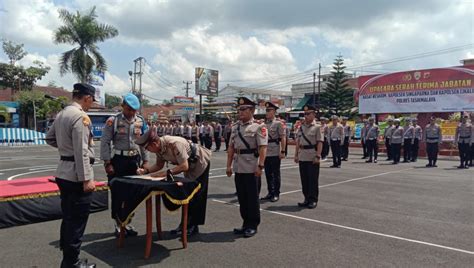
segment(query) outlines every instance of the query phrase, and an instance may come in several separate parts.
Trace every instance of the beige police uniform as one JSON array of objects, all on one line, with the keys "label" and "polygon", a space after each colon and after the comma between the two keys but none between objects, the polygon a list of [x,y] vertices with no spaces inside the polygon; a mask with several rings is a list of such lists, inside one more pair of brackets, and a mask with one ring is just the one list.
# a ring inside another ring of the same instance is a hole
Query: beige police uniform
[{"label": "beige police uniform", "polygon": [[458,144],[459,153],[460,157],[461,164],[460,164],[459,168],[469,168],[470,154],[470,148],[471,144],[473,141],[473,131],[474,133],[473,126],[469,123],[459,123],[456,129],[454,142]]}]

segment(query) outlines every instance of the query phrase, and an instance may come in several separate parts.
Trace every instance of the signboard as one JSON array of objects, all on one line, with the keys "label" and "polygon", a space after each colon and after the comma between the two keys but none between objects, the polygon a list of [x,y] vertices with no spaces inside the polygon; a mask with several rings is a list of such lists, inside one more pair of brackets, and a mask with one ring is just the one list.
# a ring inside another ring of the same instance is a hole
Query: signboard
[{"label": "signboard", "polygon": [[444,122],[440,124],[442,136],[442,140],[445,141],[454,141],[454,140],[456,129],[459,123],[457,122]]},{"label": "signboard", "polygon": [[173,103],[178,104],[178,103],[181,104],[193,104],[194,102],[194,98],[190,97],[179,96],[175,96],[173,99]]},{"label": "signboard", "polygon": [[212,70],[199,67],[198,66],[195,70],[195,83],[196,95],[206,95],[217,96],[218,94],[218,71],[216,70]]},{"label": "signboard", "polygon": [[359,111],[361,114],[380,113],[404,113],[427,112],[451,112],[474,111],[474,66],[457,67],[421,70],[359,77],[359,83],[360,87],[355,96],[359,103]]},{"label": "signboard", "polygon": [[105,74],[102,72],[96,70],[91,73],[89,83],[90,84],[94,86],[96,90],[95,94],[95,98],[100,105],[105,106],[105,91],[103,87],[105,80]]}]

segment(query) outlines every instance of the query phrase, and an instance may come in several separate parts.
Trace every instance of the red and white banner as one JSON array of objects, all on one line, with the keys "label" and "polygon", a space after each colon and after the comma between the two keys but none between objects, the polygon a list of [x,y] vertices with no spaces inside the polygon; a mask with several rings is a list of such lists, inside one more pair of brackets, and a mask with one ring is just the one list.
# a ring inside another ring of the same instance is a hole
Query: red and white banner
[{"label": "red and white banner", "polygon": [[363,114],[394,113],[447,112],[474,111],[474,66],[464,66],[458,67],[420,70],[367,76],[362,76],[358,78],[360,87],[355,96],[359,103],[359,113]]}]

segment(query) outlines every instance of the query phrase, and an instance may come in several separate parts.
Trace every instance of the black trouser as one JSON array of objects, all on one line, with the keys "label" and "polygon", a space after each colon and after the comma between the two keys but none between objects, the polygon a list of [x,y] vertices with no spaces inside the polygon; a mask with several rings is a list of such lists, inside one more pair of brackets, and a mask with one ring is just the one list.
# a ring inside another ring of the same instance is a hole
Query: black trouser
[{"label": "black trouser", "polygon": [[322,151],[322,158],[326,158],[328,156],[329,152],[329,143],[327,139],[328,138],[324,138],[323,146]]},{"label": "black trouser", "polygon": [[393,162],[395,163],[399,163],[400,159],[401,151],[401,144],[399,143],[392,143],[391,146]]},{"label": "black trouser", "polygon": [[419,140],[420,139],[416,138],[415,137],[414,142],[411,148],[411,159],[412,161],[416,161],[418,157],[419,147]]},{"label": "black trouser", "polygon": [[340,166],[341,164],[341,148],[340,141],[336,140],[337,141],[331,140],[330,143],[332,155],[333,161],[333,165],[336,166]]},{"label": "black trouser", "polygon": [[461,142],[463,143],[458,142],[459,155],[460,157],[461,166],[466,166],[470,163],[468,163],[470,160],[470,147],[469,143]]},{"label": "black trouser", "polygon": [[320,164],[315,164],[311,161],[299,161],[299,169],[302,187],[302,191],[306,202],[318,202],[319,194],[319,174]]},{"label": "black trouser", "polygon": [[200,145],[203,146],[204,146],[204,135],[200,134],[199,135]]},{"label": "black trouser", "polygon": [[216,148],[216,150],[220,150],[221,144],[221,137],[217,134],[215,134],[214,137]]},{"label": "black trouser", "polygon": [[225,142],[226,150],[228,150],[228,147],[230,139],[231,133],[228,133],[225,138]]},{"label": "black trouser", "polygon": [[428,157],[429,164],[431,165],[435,165],[437,160],[438,152],[438,142],[434,142],[436,143],[426,143],[426,149]]},{"label": "black trouser", "polygon": [[368,149],[367,142],[363,140],[361,140],[361,142],[363,150],[363,157],[366,158],[368,157]]},{"label": "black trouser", "polygon": [[411,158],[411,157],[412,139],[404,139],[403,154],[404,163],[405,161],[409,161]]},{"label": "black trouser", "polygon": [[349,153],[349,147],[350,143],[349,141],[349,137],[345,137],[344,140],[343,147],[342,145],[341,157],[346,160],[348,159]]},{"label": "black trouser", "polygon": [[198,143],[198,140],[196,136],[192,136],[191,139],[192,142],[196,144]]},{"label": "black trouser", "polygon": [[470,151],[470,166],[474,165],[473,164],[474,158],[474,142],[471,146]]},{"label": "black trouser", "polygon": [[63,216],[60,231],[60,247],[63,252],[63,259],[60,267],[72,267],[79,259],[80,249],[82,242],[82,238],[85,230],[89,215],[91,199],[91,193],[85,193],[83,190],[83,182],[73,182],[58,178],[55,179],[60,191],[61,207]]},{"label": "black trouser", "polygon": [[390,140],[389,138],[385,138],[385,144],[387,155],[388,160],[392,160],[393,159],[391,146],[390,144]]},{"label": "black trouser", "polygon": [[247,228],[256,229],[260,222],[260,215],[259,192],[259,183],[260,179],[253,174],[255,173],[235,173],[235,182],[239,204],[240,204],[240,213],[243,220],[242,228],[247,229]]},{"label": "black trouser", "polygon": [[212,146],[212,139],[210,135],[205,135],[203,136],[204,142],[204,146],[208,149],[210,150]]},{"label": "black trouser", "polygon": [[208,184],[209,178],[210,162],[204,172],[195,180],[201,184],[201,188],[198,193],[194,196],[189,205],[189,225],[203,225],[205,222],[207,202]]},{"label": "black trouser", "polygon": [[373,160],[371,159],[377,160],[378,154],[378,143],[377,139],[370,140],[370,139],[366,141],[369,160]]},{"label": "black trouser", "polygon": [[280,172],[281,160],[279,156],[267,156],[265,159],[264,165],[265,173],[267,184],[268,194],[272,196],[279,196],[280,194],[281,177]]}]

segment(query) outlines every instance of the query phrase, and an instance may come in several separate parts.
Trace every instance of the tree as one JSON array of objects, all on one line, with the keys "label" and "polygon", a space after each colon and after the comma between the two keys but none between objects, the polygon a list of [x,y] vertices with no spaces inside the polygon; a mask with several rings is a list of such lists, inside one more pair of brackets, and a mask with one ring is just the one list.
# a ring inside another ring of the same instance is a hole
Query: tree
[{"label": "tree", "polygon": [[57,45],[65,43],[78,46],[70,50],[63,53],[60,62],[60,74],[63,75],[68,72],[72,72],[80,82],[85,83],[89,81],[90,75],[94,69],[98,71],[105,72],[107,69],[106,61],[100,53],[96,43],[105,41],[107,39],[112,38],[118,35],[118,30],[114,27],[110,25],[98,23],[96,19],[95,5],[85,16],[78,11],[74,14],[64,9],[59,9],[59,18],[65,23],[54,32],[54,41]]},{"label": "tree", "polygon": [[206,103],[207,105],[203,107],[203,114],[201,120],[212,121],[216,118],[215,114],[216,110],[215,107],[212,107],[212,104],[216,102],[215,97],[210,95],[207,95],[206,98]]},{"label": "tree", "polygon": [[333,70],[328,80],[326,90],[321,94],[321,98],[320,100],[322,113],[326,116],[336,115],[341,116],[345,116],[352,117],[357,113],[354,110],[355,105],[353,95],[354,89],[350,88],[347,83],[349,77],[344,71],[345,67],[344,64],[344,60],[340,54],[335,60],[333,66]]},{"label": "tree", "polygon": [[34,61],[35,66],[31,66],[25,69],[23,66],[18,66],[2,63],[0,63],[0,77],[3,79],[0,79],[0,88],[11,88],[16,91],[21,90],[31,90],[37,81],[39,80],[49,72],[50,68],[49,66],[44,66],[42,62],[38,61]]},{"label": "tree", "polygon": [[122,98],[112,95],[105,93],[105,106],[109,109],[111,109],[115,107],[120,105],[122,102]]},{"label": "tree", "polygon": [[32,120],[31,120],[35,114],[35,107],[36,109],[36,116],[37,120],[45,119],[58,112],[62,109],[62,103],[66,103],[68,100],[64,97],[59,97],[58,100],[53,100],[45,98],[45,94],[43,92],[36,90],[32,90],[30,91],[22,91],[18,92],[15,96],[15,100],[19,102],[19,108],[20,112],[24,117],[24,124],[26,127],[30,127]]},{"label": "tree", "polygon": [[25,56],[27,55],[27,53],[23,48],[24,44],[17,44],[11,41],[4,39],[3,38],[2,44],[3,42],[2,47],[5,53],[9,59],[10,61],[10,65],[15,65],[16,62],[20,60]]},{"label": "tree", "polygon": [[8,111],[8,107],[1,105],[0,106],[0,119],[1,117],[0,123],[6,123],[10,121],[10,113]]}]

